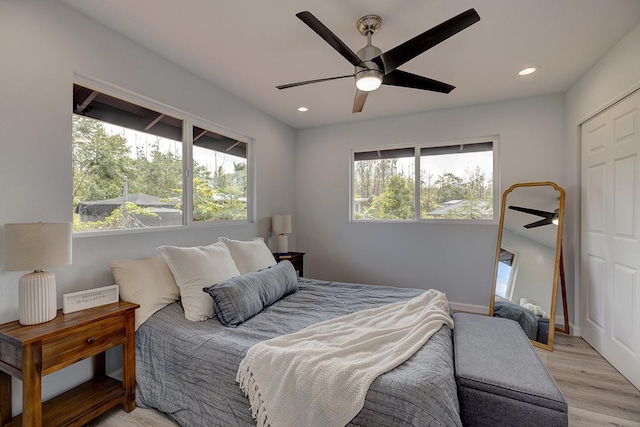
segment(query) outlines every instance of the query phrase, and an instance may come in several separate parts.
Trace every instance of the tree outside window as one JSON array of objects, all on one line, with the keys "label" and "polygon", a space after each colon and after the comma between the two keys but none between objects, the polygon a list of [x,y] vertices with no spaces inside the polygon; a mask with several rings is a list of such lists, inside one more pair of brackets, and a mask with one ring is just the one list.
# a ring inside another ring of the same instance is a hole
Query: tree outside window
[{"label": "tree outside window", "polygon": [[[418,145],[411,147],[354,152],[352,185],[353,191],[352,219],[359,220],[413,221],[418,220],[492,220],[494,208],[493,167],[494,159],[493,142],[473,142],[475,143],[440,145]],[[415,169],[419,169],[419,180],[417,183]],[[416,193],[420,195],[416,204]]]},{"label": "tree outside window", "polygon": [[[248,144],[204,128],[193,126],[187,121],[145,108],[78,85],[74,85],[74,113],[72,117],[73,155],[73,189],[74,231],[91,231],[184,225],[196,222],[248,220],[247,197],[247,158]],[[185,166],[183,158],[185,144],[191,144],[189,165]],[[193,131],[184,143],[182,130],[185,124]],[[190,188],[191,200],[185,200],[184,188]],[[185,205],[192,214],[186,221],[183,212]],[[183,181],[184,176],[191,177],[188,187]]]}]

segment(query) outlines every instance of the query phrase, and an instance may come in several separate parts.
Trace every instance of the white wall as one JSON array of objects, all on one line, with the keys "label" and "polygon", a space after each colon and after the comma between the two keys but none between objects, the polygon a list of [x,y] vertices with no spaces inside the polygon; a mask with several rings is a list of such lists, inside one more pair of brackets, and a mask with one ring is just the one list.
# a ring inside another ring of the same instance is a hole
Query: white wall
[{"label": "white wall", "polygon": [[581,149],[579,124],[635,89],[640,88],[640,24],[633,29],[566,93],[566,181],[572,185],[564,188],[567,190],[565,232],[570,242],[566,245],[565,258],[568,262],[567,275],[567,283],[575,285],[568,287],[569,301],[575,303],[569,308],[570,314],[573,308],[575,314],[571,316],[579,327],[581,309],[580,302],[581,279],[580,274],[580,187]]},{"label": "white wall", "polygon": [[564,95],[545,96],[345,124],[301,130],[297,132],[296,212],[298,217],[297,238],[298,250],[306,252],[305,271],[306,276],[334,280],[384,284],[420,288],[437,288],[445,292],[451,302],[488,307],[491,294],[497,225],[460,225],[409,223],[349,223],[349,174],[350,150],[354,148],[418,142],[439,141],[500,135],[501,187],[505,189],[515,182],[552,181],[566,187],[564,169],[566,150],[564,144]]},{"label": "white wall", "polygon": [[[505,228],[502,237],[502,246],[517,253],[515,285],[513,287],[513,293],[510,300],[516,304],[520,304],[520,299],[525,298],[532,300],[550,315],[551,300],[553,287],[553,274],[555,270],[555,249],[513,232]],[[556,314],[562,311],[561,303],[557,308]]]},{"label": "white wall", "polygon": [[[109,259],[125,257],[141,258],[155,253],[155,248],[162,244],[186,245],[207,244],[224,235],[236,238],[269,237],[271,215],[281,212],[294,212],[294,190],[289,184],[295,180],[295,134],[292,129],[218,88],[55,1],[3,0],[0,4],[0,50],[2,57],[0,92],[0,201],[0,222],[72,221],[71,122],[72,86],[75,73],[115,85],[200,117],[241,134],[255,139],[255,171],[257,175],[257,222],[248,225],[213,227],[188,230],[73,238],[73,265],[52,270],[57,275],[59,308],[63,293],[103,286],[114,283],[108,264]],[[22,273],[0,271],[0,323],[18,319],[17,281]],[[73,366],[65,373],[46,377],[43,385],[46,395],[54,394],[89,376],[89,364],[79,367]],[[20,387],[14,387],[14,412],[20,412]],[[290,247],[295,248],[295,233],[290,236]],[[0,260],[3,252],[2,232],[0,233]]]}]

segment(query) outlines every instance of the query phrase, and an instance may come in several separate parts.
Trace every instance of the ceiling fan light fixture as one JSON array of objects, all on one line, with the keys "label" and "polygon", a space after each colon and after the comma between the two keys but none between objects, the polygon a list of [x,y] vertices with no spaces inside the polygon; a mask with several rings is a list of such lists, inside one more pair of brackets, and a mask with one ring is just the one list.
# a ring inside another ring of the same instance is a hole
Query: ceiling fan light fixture
[{"label": "ceiling fan light fixture", "polygon": [[359,90],[368,92],[376,90],[380,87],[382,82],[380,78],[375,76],[366,76],[362,77],[356,81],[356,85]]},{"label": "ceiling fan light fixture", "polygon": [[358,73],[355,77],[356,82],[356,86],[359,90],[368,92],[373,91],[377,89],[381,86],[382,82],[382,73],[377,70],[366,70]]}]

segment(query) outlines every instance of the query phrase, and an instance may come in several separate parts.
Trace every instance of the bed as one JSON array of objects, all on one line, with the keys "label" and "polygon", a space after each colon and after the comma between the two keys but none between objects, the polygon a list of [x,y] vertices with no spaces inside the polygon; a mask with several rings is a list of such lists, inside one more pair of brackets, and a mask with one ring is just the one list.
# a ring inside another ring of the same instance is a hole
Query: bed
[{"label": "bed", "polygon": [[496,295],[494,306],[493,316],[513,320],[519,323],[526,335],[532,340],[545,344],[548,342],[549,324],[549,319],[537,315],[527,309],[508,300],[502,298]]},{"label": "bed", "polygon": [[[156,408],[184,426],[255,426],[247,399],[236,382],[236,375],[240,361],[254,344],[278,336],[294,332],[312,324],[364,309],[379,307],[388,303],[408,300],[420,294],[421,290],[369,285],[330,282],[302,278],[298,280],[298,291],[279,300],[235,328],[224,327],[217,318],[199,322],[187,321],[181,302],[176,301],[157,311],[140,326],[136,333],[136,401],[138,406]],[[454,371],[452,331],[445,325],[416,353],[401,365],[377,378],[369,388],[364,407],[349,425],[358,426],[461,426]]]}]

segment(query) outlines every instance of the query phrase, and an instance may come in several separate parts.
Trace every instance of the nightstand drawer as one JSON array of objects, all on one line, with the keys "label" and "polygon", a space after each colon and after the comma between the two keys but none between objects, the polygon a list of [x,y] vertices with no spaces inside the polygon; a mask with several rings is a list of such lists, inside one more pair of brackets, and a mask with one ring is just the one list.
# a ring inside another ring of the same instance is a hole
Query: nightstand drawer
[{"label": "nightstand drawer", "polygon": [[126,339],[126,323],[124,318],[120,316],[106,319],[89,324],[83,327],[74,329],[70,335],[66,336],[59,336],[55,339],[47,342],[43,342],[42,349],[42,355],[43,365],[42,369],[44,374],[57,370],[104,351],[109,348],[121,343]]}]

